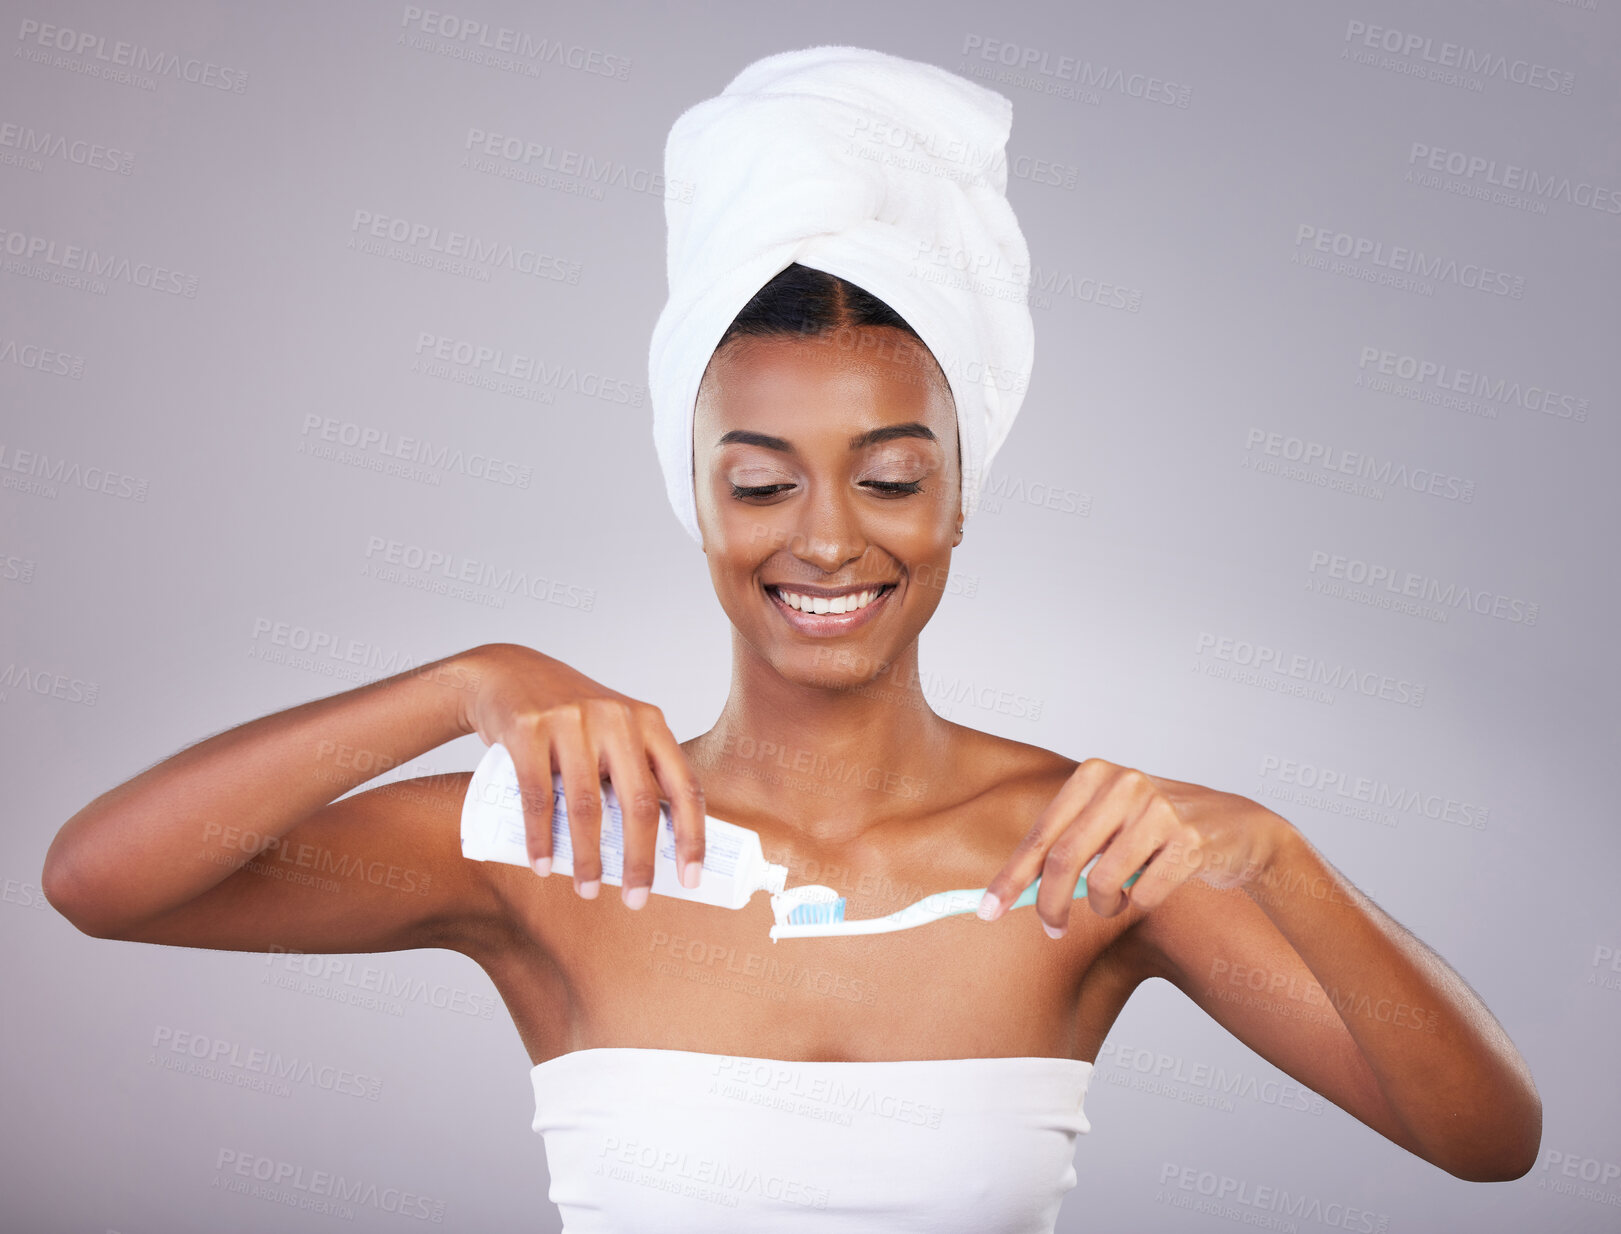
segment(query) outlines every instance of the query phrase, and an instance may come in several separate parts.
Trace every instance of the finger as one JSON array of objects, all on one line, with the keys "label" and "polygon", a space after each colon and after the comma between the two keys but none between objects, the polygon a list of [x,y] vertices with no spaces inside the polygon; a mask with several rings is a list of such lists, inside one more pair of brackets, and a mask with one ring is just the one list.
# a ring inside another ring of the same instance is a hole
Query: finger
[{"label": "finger", "polygon": [[1197,833],[1178,820],[1174,831],[1149,860],[1140,877],[1126,892],[1130,904],[1144,911],[1157,907],[1179,886],[1197,873],[1203,864],[1204,853],[1198,842]]},{"label": "finger", "polygon": [[615,715],[610,709],[608,714],[592,718],[608,769],[609,780],[619,808],[621,828],[621,897],[628,907],[638,910],[645,905],[654,877],[654,858],[661,820],[659,789],[640,736],[639,724],[631,719],[631,708],[623,705]]},{"label": "finger", "polygon": [[[1045,857],[1036,904],[1037,913],[1050,936],[1059,937],[1066,931],[1082,869],[1100,852],[1107,854],[1122,843],[1147,804],[1153,789],[1129,769],[1117,769],[1092,797],[1069,826],[1054,842]],[[1094,880],[1088,875],[1089,898]]]},{"label": "finger", "polygon": [[675,837],[678,869],[682,886],[694,889],[698,886],[705,853],[706,802],[703,788],[689,760],[665,722],[662,713],[655,708],[656,721],[650,719],[644,728],[644,740],[664,797],[669,802],[672,826]]},{"label": "finger", "polygon": [[1139,785],[1134,800],[1134,811],[1120,831],[1104,849],[1086,877],[1087,899],[1094,912],[1103,917],[1114,917],[1136,900],[1135,883],[1130,894],[1123,884],[1160,852],[1168,839],[1180,826],[1179,818],[1161,801],[1151,785],[1144,790]]},{"label": "finger", "polygon": [[521,810],[526,840],[526,854],[536,874],[544,877],[550,874],[552,858],[553,812],[555,786],[549,740],[543,732],[527,727],[523,736],[510,738],[508,747],[518,779]]},{"label": "finger", "polygon": [[601,766],[599,752],[589,736],[581,709],[573,706],[557,707],[552,736],[552,756],[562,778],[571,851],[574,886],[578,894],[587,899],[595,898],[601,886],[600,838],[602,817]]},{"label": "finger", "polygon": [[987,885],[987,893],[978,915],[989,922],[1000,917],[1040,873],[1048,848],[1107,781],[1110,765],[1100,760],[1087,760],[1071,775],[1033,823],[1004,866]]}]

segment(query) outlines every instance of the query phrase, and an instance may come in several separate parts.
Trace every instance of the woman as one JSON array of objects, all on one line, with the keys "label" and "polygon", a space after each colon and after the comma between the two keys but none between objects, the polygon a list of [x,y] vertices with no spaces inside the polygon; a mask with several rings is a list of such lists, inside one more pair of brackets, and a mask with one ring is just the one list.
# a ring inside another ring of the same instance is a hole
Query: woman
[{"label": "woman", "polygon": [[[1251,799],[1088,757],[1081,760],[948,722],[927,706],[917,672],[919,634],[938,605],[986,464],[1011,423],[1021,390],[993,375],[1028,368],[1027,309],[895,270],[907,244],[943,243],[1017,267],[1023,245],[993,172],[955,179],[858,155],[849,185],[817,142],[881,102],[928,117],[936,163],[1004,143],[1006,100],[940,70],[857,49],[823,48],[761,60],[672,131],[666,169],[696,182],[693,212],[671,203],[671,298],[654,337],[655,430],[675,510],[700,542],[734,637],[731,694],[711,730],[678,743],[658,709],[523,645],[487,644],[370,685],[252,721],[186,749],[88,804],[55,837],[42,879],[49,901],[88,935],[180,946],[349,953],[443,946],[474,958],[498,986],[532,1060],[537,1113],[567,1229],[1050,1230],[1069,1187],[1090,1065],[1131,992],[1152,976],[1172,982],[1247,1045],[1390,1140],[1464,1180],[1509,1180],[1529,1171],[1540,1143],[1541,1105],[1524,1060],[1465,981],[1343,878],[1291,823]],[[961,916],[901,934],[763,943],[771,913],[762,901],[734,913],[648,893],[660,800],[668,802],[682,866],[703,860],[705,814],[757,829],[769,859],[847,896],[850,917],[882,915],[935,890],[988,885],[979,921]],[[335,800],[374,774],[470,732],[513,752],[536,871],[462,859],[458,824],[468,773],[418,778]],[[600,895],[601,779],[625,806],[624,882],[620,897]],[[575,859],[572,882],[549,877],[552,774],[561,775]],[[270,876],[292,855],[342,892]],[[426,874],[409,885],[363,875],[381,862]],[[1040,877],[1034,912],[1005,908]],[[822,268],[867,269],[874,287]],[[814,178],[796,184],[779,151]],[[1091,859],[1084,905],[1071,898]]]}]

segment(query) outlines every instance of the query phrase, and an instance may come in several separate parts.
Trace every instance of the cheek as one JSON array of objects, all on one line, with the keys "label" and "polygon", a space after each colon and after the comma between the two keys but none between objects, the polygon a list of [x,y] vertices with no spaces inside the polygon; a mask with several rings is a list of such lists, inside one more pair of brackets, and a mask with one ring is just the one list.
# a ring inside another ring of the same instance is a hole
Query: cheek
[{"label": "cheek", "polygon": [[936,486],[933,492],[911,498],[892,512],[881,508],[878,514],[882,521],[882,535],[899,549],[903,544],[909,553],[922,558],[931,558],[948,551],[954,538],[960,498],[953,487],[949,492],[945,486]]},{"label": "cheek", "polygon": [[733,567],[750,568],[787,543],[786,529],[774,524],[769,517],[762,517],[762,511],[737,501],[715,502],[702,525],[711,551],[730,560]]}]

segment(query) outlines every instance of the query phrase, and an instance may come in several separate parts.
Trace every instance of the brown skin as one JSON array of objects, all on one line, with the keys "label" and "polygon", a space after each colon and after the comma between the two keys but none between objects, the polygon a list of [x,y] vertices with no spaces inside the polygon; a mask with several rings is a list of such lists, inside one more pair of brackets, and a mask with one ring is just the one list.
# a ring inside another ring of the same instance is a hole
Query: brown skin
[{"label": "brown skin", "polygon": [[[482,964],[503,995],[533,1062],[591,1046],[637,1046],[801,1060],[1055,1056],[1092,1060],[1132,990],[1151,976],[1169,980],[1255,1051],[1393,1141],[1463,1179],[1511,1180],[1532,1167],[1540,1140],[1541,1106],[1524,1061],[1474,992],[1442,960],[1353,888],[1286,820],[1247,798],[992,736],[943,720],[927,706],[917,674],[917,636],[937,606],[961,524],[954,414],[944,382],[899,330],[863,330],[860,350],[770,337],[731,343],[713,360],[697,406],[694,460],[700,525],[715,591],[733,626],[733,689],[713,729],[678,746],[659,711],[530,648],[498,643],[242,725],[182,751],[91,802],[61,828],[42,879],[49,900],[89,935],[182,946],[344,952],[449,947]],[[1040,875],[1037,907],[991,924],[963,915],[914,931],[860,938],[769,941],[766,897],[734,913],[630,890],[649,883],[658,798],[670,801],[682,860],[701,859],[704,813],[757,829],[769,858],[847,895],[850,917],[881,915],[939,889],[987,885],[1007,903]],[[420,778],[333,800],[388,767],[470,732],[511,749],[525,788],[532,857],[549,852],[550,773],[562,771],[578,863],[573,882],[460,857],[459,812],[469,773]],[[834,638],[800,633],[778,611],[765,585],[831,586],[894,583],[873,620]],[[597,775],[607,775],[627,809],[627,884],[620,897],[596,896]],[[927,429],[852,449],[852,437],[903,423]],[[264,875],[295,868],[327,873],[327,888]],[[1082,865],[1099,852],[1084,905],[1069,899]],[[778,439],[785,448],[719,439],[737,429]],[[732,486],[784,486],[764,495],[737,494]]]}]

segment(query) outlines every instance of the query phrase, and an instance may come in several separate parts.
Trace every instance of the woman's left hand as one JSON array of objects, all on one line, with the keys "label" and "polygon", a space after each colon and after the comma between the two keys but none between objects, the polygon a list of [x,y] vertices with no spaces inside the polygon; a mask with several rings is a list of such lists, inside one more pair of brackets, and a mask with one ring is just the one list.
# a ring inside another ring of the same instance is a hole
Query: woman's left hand
[{"label": "woman's left hand", "polygon": [[[1087,899],[1097,914],[1112,918],[1130,904],[1146,911],[1160,904],[1184,881],[1195,876],[1215,887],[1239,887],[1257,878],[1268,866],[1287,820],[1248,798],[1185,782],[1164,779],[1093,757],[1081,763],[1037,819],[1006,864],[990,882],[980,918],[993,921],[1039,876],[1036,910],[1049,936],[1063,936],[1082,869],[1097,854],[1097,864],[1086,874]],[[1143,866],[1147,866],[1130,889],[1121,885]]]}]

